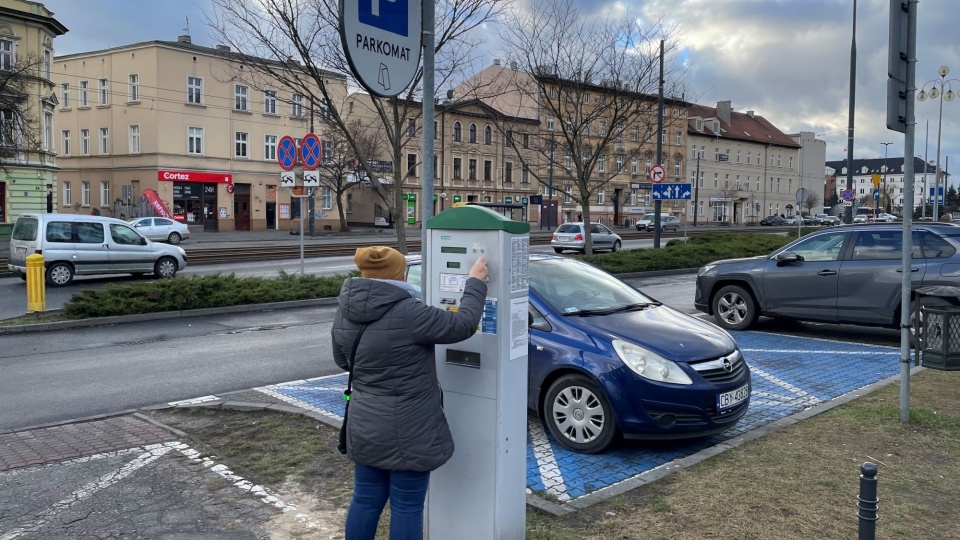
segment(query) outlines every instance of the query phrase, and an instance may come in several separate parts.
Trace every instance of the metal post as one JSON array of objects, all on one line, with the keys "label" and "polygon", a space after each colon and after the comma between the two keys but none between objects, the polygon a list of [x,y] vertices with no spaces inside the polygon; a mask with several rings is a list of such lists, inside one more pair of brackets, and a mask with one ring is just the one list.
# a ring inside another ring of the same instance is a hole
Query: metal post
[{"label": "metal post", "polygon": [[694,194],[693,217],[693,226],[697,228],[697,224],[699,201],[699,188],[700,162],[701,156],[699,152],[695,150],[697,153],[697,164],[694,182]]},{"label": "metal post", "polygon": [[547,229],[551,231],[553,230],[552,225],[552,217],[554,213],[552,206],[553,190],[553,174],[554,166],[553,162],[555,153],[555,140],[551,137],[550,142],[549,165],[549,171],[548,180],[549,184],[547,218]]},{"label": "metal post", "polygon": [[874,540],[875,538],[878,505],[877,490],[877,466],[870,462],[865,462],[861,467],[861,474],[859,478],[858,513],[859,522],[858,531],[858,540]]},{"label": "metal post", "polygon": [[[938,127],[937,142],[936,165],[934,183],[934,191],[933,220],[938,222],[939,191],[940,179],[940,160],[941,144],[942,122],[942,114],[943,96],[944,92],[943,87],[942,81],[939,96],[939,104]],[[941,76],[941,81],[943,80],[943,76]]]},{"label": "metal post", "polygon": [[[315,234],[315,192],[314,188],[309,188],[308,194],[309,196],[308,202],[309,218],[309,233],[312,238]],[[314,133],[314,102],[311,97],[310,104],[311,105],[310,112],[310,133]],[[301,232],[301,240],[303,236]]]},{"label": "metal post", "polygon": [[[854,0],[853,5],[853,14],[852,37],[850,67],[849,98],[848,135],[847,150],[847,190],[853,190],[853,161],[854,139],[856,67],[856,12],[857,2]],[[844,214],[844,223],[851,224],[853,220],[852,205],[847,207],[845,203]]]},{"label": "metal post", "polygon": [[[662,157],[663,126],[664,78],[664,40],[660,40],[660,62],[657,117],[658,121],[657,140],[657,149],[656,162],[662,167],[664,163],[661,163]],[[660,214],[662,209],[662,200],[656,199],[654,205],[654,240],[653,249],[660,249],[661,232],[660,228],[661,224]]]},{"label": "metal post", "polygon": [[[915,176],[915,160],[911,159],[904,164],[904,203],[911,211],[903,213],[903,247],[901,257],[901,306],[900,327],[901,333],[900,356],[900,421],[905,424],[909,422],[910,352],[911,337],[910,324],[912,274],[910,270],[912,266],[912,230]],[[916,52],[917,7],[918,0],[909,0],[906,4],[908,12],[908,22],[906,84],[907,90],[905,110],[905,118],[906,130],[904,138],[904,156],[914,156],[915,138]]]},{"label": "metal post", "polygon": [[301,276],[305,276],[304,261],[305,256],[304,253],[304,199],[301,195],[300,200],[300,268],[300,272]]},{"label": "metal post", "polygon": [[[886,188],[887,186],[887,171],[889,168],[887,165],[887,152],[888,146],[893,142],[881,142],[881,144],[885,146],[883,168],[883,176],[881,196],[877,203],[884,205],[884,213],[888,212],[887,208],[890,203]],[[875,217],[877,217],[879,212],[875,212]]]},{"label": "metal post", "polygon": [[[434,144],[435,130],[434,126],[435,106],[435,2],[431,0],[422,2],[422,37],[423,63],[422,154],[423,172],[422,176],[423,182],[422,188],[423,202],[421,206],[421,252],[424,267],[426,267],[426,257],[427,233],[426,222],[433,217],[434,175]],[[423,291],[427,290],[426,283],[427,273],[423,272]]]},{"label": "metal post", "polygon": [[[922,208],[922,218],[926,219],[926,207],[928,202],[927,197],[927,181],[928,159],[929,126],[929,118],[926,121],[926,132],[924,158],[923,179],[923,186],[921,194]],[[912,207],[909,211],[913,212]]]}]

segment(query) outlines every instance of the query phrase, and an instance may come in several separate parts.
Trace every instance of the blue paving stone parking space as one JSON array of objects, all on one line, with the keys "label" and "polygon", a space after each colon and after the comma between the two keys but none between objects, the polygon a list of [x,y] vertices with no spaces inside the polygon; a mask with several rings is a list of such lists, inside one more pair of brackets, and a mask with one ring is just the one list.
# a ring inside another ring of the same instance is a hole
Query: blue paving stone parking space
[{"label": "blue paving stone parking space", "polygon": [[[528,417],[527,486],[533,494],[545,494],[562,503],[569,503],[590,495],[592,503],[602,499],[604,490],[662,468],[672,466],[679,460],[811,407],[834,399],[899,373],[899,349],[895,348],[758,332],[733,332],[751,368],[753,384],[750,408],[738,425],[724,433],[696,441],[624,441],[601,455],[582,455],[567,450],[553,440],[534,415]],[[342,390],[346,387],[346,373],[312,380],[291,382],[258,389],[276,398],[339,420],[343,412]]]}]

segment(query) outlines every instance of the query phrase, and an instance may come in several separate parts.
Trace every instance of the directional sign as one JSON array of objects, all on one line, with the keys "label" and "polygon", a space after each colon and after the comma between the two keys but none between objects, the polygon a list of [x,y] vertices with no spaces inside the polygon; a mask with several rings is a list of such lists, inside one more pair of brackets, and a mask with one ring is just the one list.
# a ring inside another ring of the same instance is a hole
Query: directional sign
[{"label": "directional sign", "polygon": [[303,174],[303,186],[316,188],[320,186],[320,175],[318,171],[314,170],[305,170]]},{"label": "directional sign", "polygon": [[284,136],[279,140],[277,151],[277,160],[281,168],[285,171],[292,171],[296,164],[298,151],[294,139],[289,136]]},{"label": "directional sign", "polygon": [[879,200],[880,198],[880,190],[878,189],[874,189],[873,192],[873,199],[875,200]]},{"label": "directional sign", "polygon": [[420,61],[422,31],[421,0],[339,0],[339,26],[341,41],[352,72],[360,83],[371,93],[381,97],[396,97],[409,86],[416,74]]},{"label": "directional sign", "polygon": [[305,169],[310,170],[316,169],[320,164],[322,157],[322,145],[320,139],[314,133],[309,133],[301,140],[300,151],[301,161]]},{"label": "directional sign", "polygon": [[[944,204],[944,188],[941,186],[938,187],[937,204],[941,205]],[[928,187],[928,204],[934,204],[934,187]]]},{"label": "directional sign", "polygon": [[280,183],[281,187],[289,188],[294,187],[295,183],[295,173],[292,171],[285,171],[280,174],[281,179]]},{"label": "directional sign", "polygon": [[655,183],[659,183],[663,181],[665,177],[665,172],[663,166],[659,165],[655,165],[649,170],[648,176],[651,181]]},{"label": "directional sign", "polygon": [[670,183],[668,184],[659,184],[652,186],[651,196],[653,200],[688,200],[692,198],[692,183]]},{"label": "directional sign", "polygon": [[841,192],[841,198],[843,201],[850,202],[855,199],[855,194],[854,190],[850,189],[846,189]]}]

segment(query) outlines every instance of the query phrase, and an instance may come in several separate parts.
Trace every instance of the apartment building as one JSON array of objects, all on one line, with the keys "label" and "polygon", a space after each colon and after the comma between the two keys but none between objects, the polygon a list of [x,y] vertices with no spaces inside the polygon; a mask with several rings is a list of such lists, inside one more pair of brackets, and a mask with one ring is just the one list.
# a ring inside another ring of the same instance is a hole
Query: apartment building
[{"label": "apartment building", "polygon": [[0,0],[0,223],[13,222],[22,213],[51,211],[56,204],[57,167],[54,138],[54,113],[57,101],[51,76],[55,38],[69,31],[41,3],[19,0]]},{"label": "apartment building", "polygon": [[[284,135],[299,139],[311,130],[311,111],[322,117],[322,104],[312,108],[303,95],[270,84],[243,63],[243,58],[225,46],[208,47],[197,45],[186,34],[175,41],[150,41],[55,57],[53,75],[58,103],[56,114],[59,161],[61,168],[59,195],[55,211],[67,213],[98,213],[128,219],[149,211],[146,195],[155,195],[174,217],[200,230],[213,231],[286,229],[300,215],[299,202],[287,189],[279,189],[278,142]],[[326,83],[336,96],[347,96],[346,78],[340,74],[326,73]],[[288,63],[282,69],[297,69]],[[323,127],[316,128],[323,139]]]},{"label": "apartment building", "polygon": [[[898,215],[903,211],[905,196],[905,183],[904,176],[905,160],[901,156],[887,158],[854,159],[852,166],[852,177],[855,196],[855,205],[862,208],[877,208],[881,211],[889,211]],[[936,162],[924,163],[922,158],[914,157],[914,205],[919,207],[925,199],[928,205],[933,205],[934,180],[937,175]],[[848,166],[847,160],[827,161],[826,166],[829,182],[837,196],[847,188]],[[948,188],[944,187],[948,179],[947,173],[940,169],[940,189],[943,193],[938,204],[942,204]],[[887,195],[880,201],[875,202],[873,195],[874,189],[886,190]],[[880,181],[877,186],[874,182],[875,178]]]},{"label": "apartment building", "polygon": [[797,206],[796,193],[802,187],[818,195],[822,192],[823,179],[821,172],[825,157],[825,142],[817,140],[813,133],[803,132],[792,136],[785,134],[763,117],[752,111],[741,113],[734,111],[730,101],[721,101],[714,107],[691,105],[688,110],[687,133],[689,144],[687,155],[688,178],[695,188],[695,198],[690,203],[690,212],[696,214],[697,223],[752,225],[768,215],[796,215],[802,211]]}]

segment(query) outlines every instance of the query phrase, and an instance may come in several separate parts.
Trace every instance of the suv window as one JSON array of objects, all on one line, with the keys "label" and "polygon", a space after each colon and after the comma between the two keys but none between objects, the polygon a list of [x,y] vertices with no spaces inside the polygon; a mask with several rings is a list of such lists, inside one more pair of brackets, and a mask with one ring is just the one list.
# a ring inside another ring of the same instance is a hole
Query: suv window
[{"label": "suv window", "polygon": [[929,231],[919,231],[920,241],[920,245],[922,248],[923,257],[928,259],[947,258],[952,257],[956,252],[956,248],[943,238]]},{"label": "suv window", "polygon": [[12,234],[12,239],[22,241],[35,241],[37,238],[38,220],[34,218],[18,218],[15,224]]},{"label": "suv window", "polygon": [[47,224],[45,239],[48,242],[57,242],[70,243],[74,242],[72,224],[69,222],[51,222]]},{"label": "suv window", "polygon": [[104,243],[104,234],[103,225],[100,223],[91,223],[77,222],[75,224],[76,242],[79,243],[100,244]]},{"label": "suv window", "polygon": [[577,233],[581,232],[580,225],[572,223],[567,223],[565,224],[561,224],[557,230],[558,233]]},{"label": "suv window", "polygon": [[902,231],[886,230],[878,231],[864,231],[857,233],[857,238],[854,244],[852,260],[897,260],[902,258]]},{"label": "suv window", "polygon": [[844,240],[846,236],[846,232],[836,232],[816,235],[811,238],[807,238],[792,246],[789,250],[801,256],[804,261],[834,261],[838,260],[843,247]]}]

